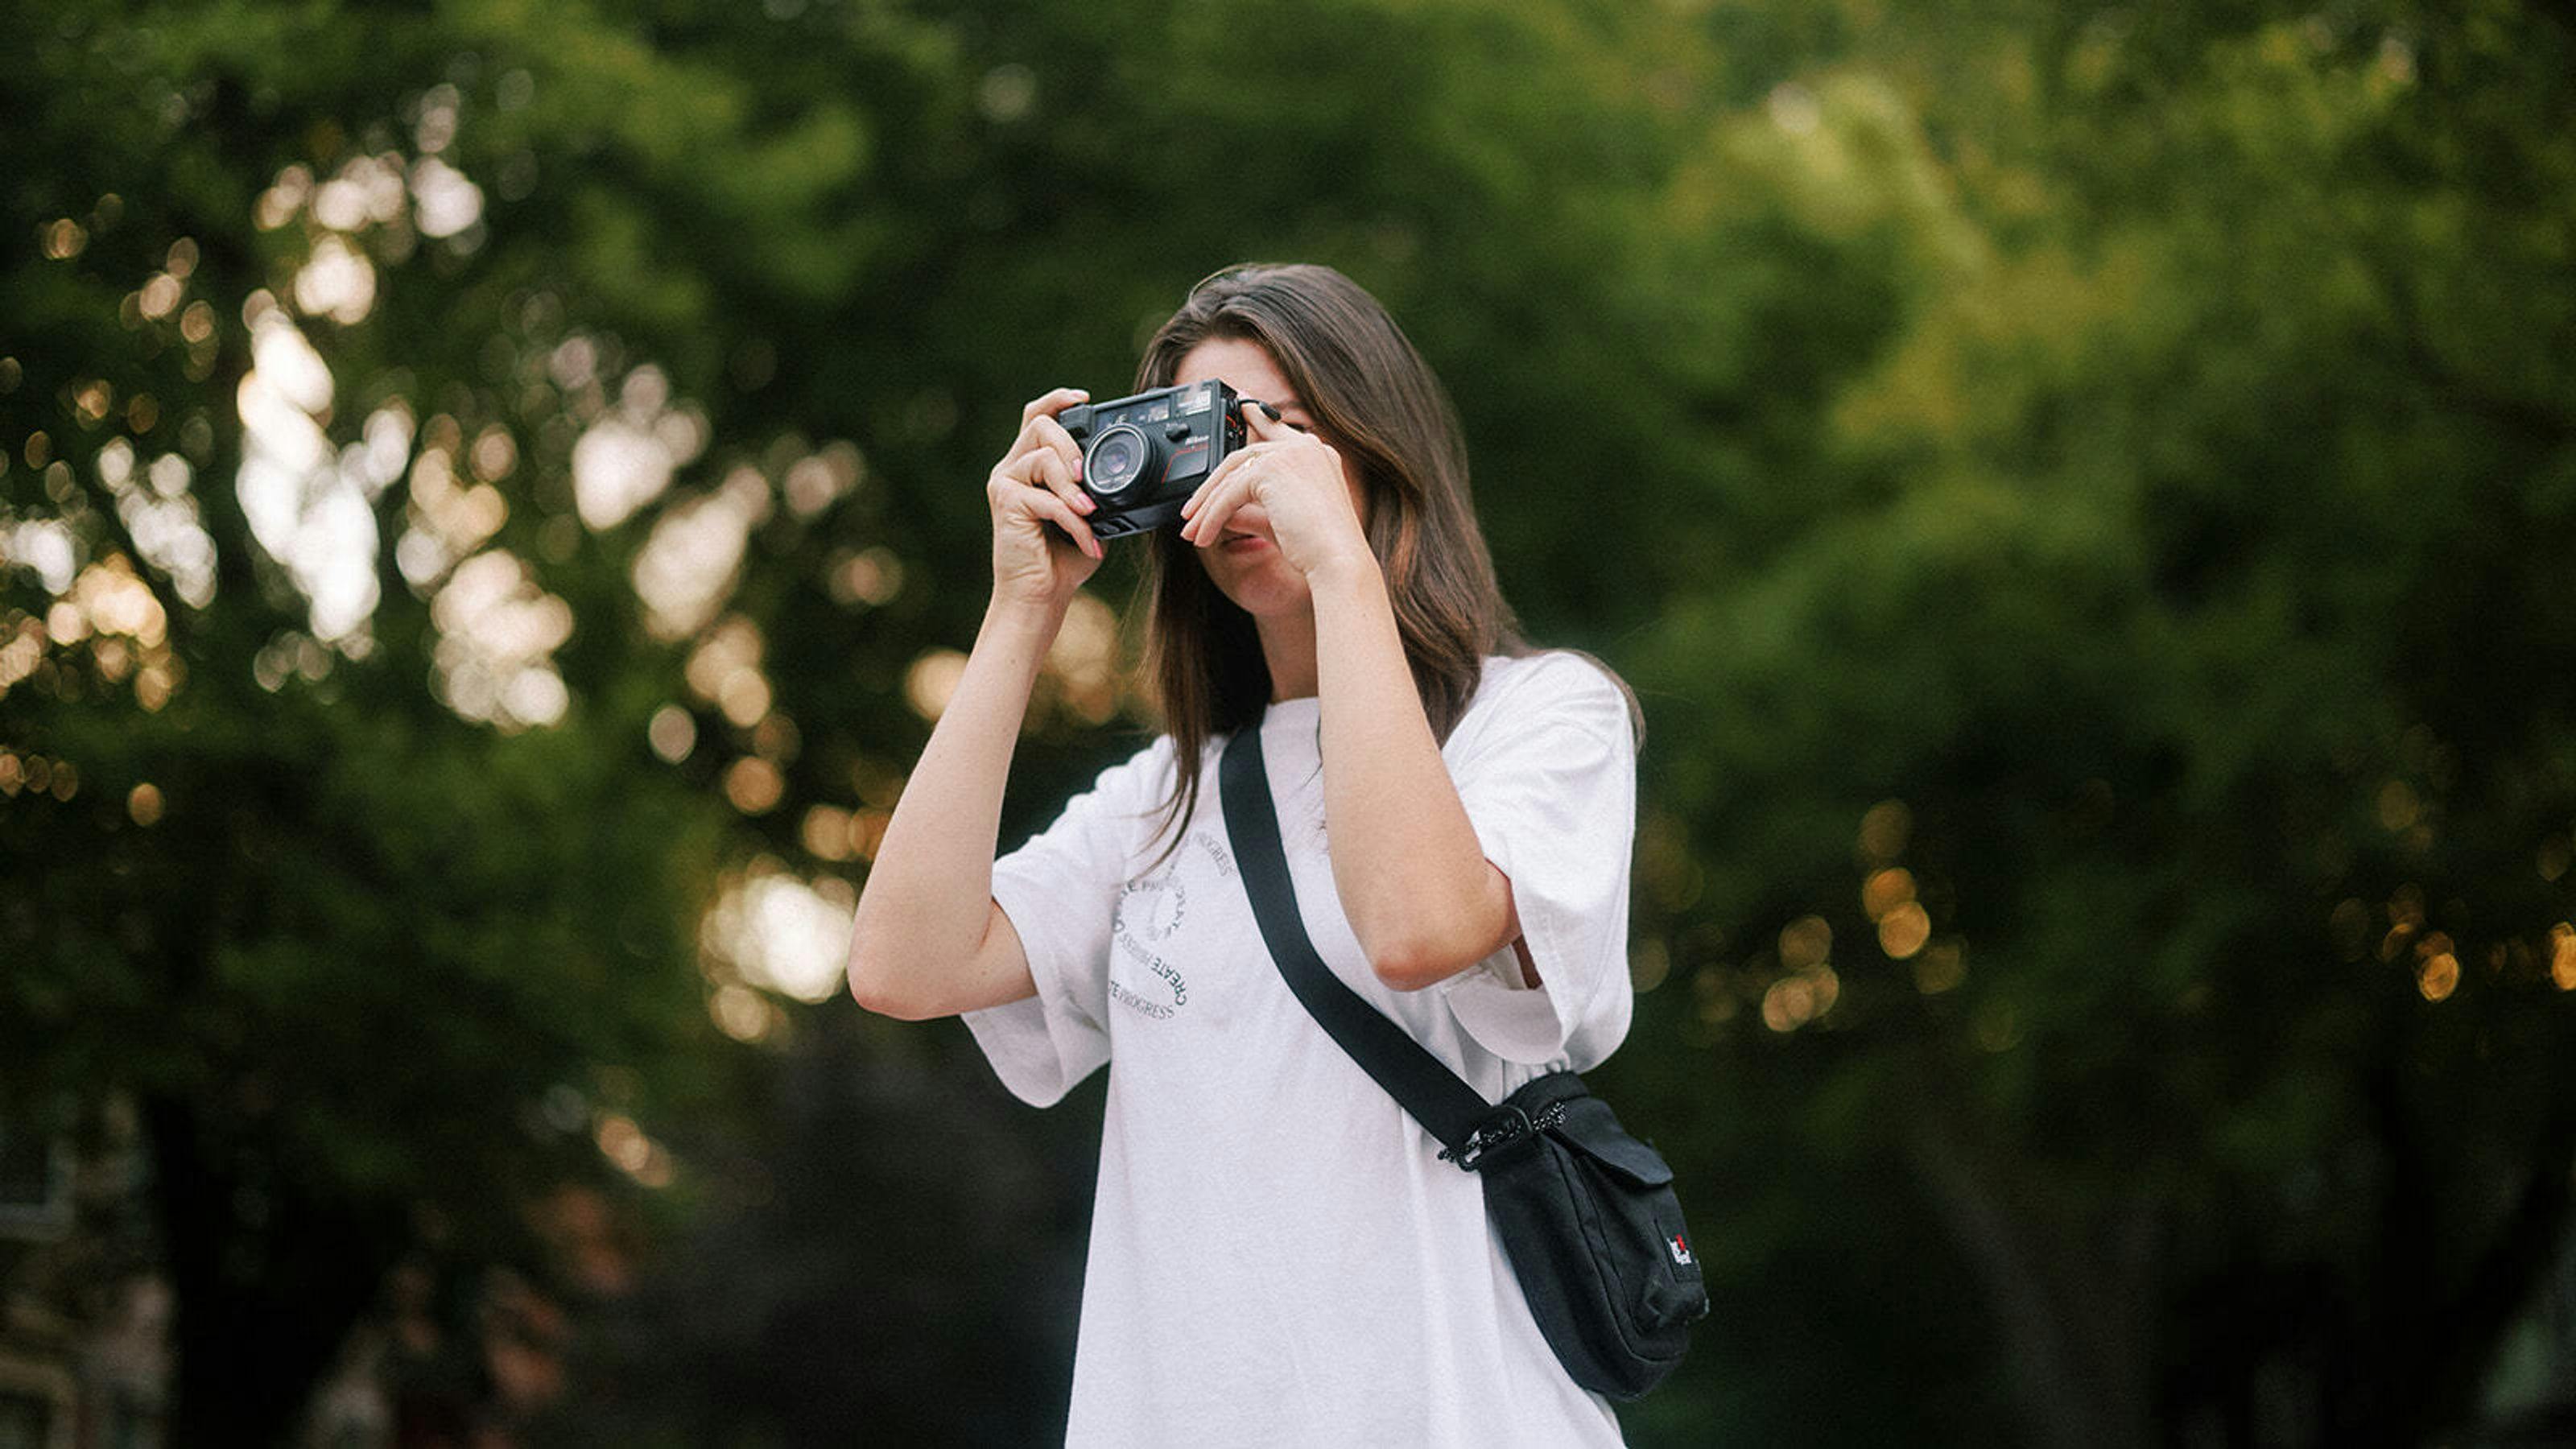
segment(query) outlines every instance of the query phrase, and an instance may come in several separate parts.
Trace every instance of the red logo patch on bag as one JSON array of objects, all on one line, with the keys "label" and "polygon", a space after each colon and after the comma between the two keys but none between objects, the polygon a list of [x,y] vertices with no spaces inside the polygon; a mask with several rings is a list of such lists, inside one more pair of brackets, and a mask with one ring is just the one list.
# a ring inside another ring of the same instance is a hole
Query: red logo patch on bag
[{"label": "red logo patch on bag", "polygon": [[1693,1264],[1695,1259],[1683,1236],[1678,1233],[1667,1238],[1668,1247],[1677,1265]]}]

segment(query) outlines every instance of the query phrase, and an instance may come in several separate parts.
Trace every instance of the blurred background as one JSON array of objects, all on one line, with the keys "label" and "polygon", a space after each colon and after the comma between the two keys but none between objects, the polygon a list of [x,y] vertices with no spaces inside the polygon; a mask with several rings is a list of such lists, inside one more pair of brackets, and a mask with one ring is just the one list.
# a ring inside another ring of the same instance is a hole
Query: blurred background
[{"label": "blurred background", "polygon": [[[1718,1304],[1682,1374],[1622,1418],[1636,1443],[2535,1444],[2576,1438],[2576,23],[2558,4],[1336,0],[947,4],[907,0],[5,0],[0,119],[0,1446],[1033,1444],[1062,1433],[1100,1086],[1043,1115],[1010,1102],[957,1026],[866,1019],[841,985],[846,923],[873,846],[970,642],[989,578],[981,481],[1029,397],[1061,383],[1123,393],[1143,337],[1208,270],[1249,258],[1329,261],[1384,299],[1455,392],[1501,576],[1535,638],[1595,650],[1637,686],[1648,719],[1634,915],[1635,1031],[1596,1081],[1676,1163]],[[1007,845],[1145,735],[1124,558],[1096,578],[1047,664],[1004,824]]]}]

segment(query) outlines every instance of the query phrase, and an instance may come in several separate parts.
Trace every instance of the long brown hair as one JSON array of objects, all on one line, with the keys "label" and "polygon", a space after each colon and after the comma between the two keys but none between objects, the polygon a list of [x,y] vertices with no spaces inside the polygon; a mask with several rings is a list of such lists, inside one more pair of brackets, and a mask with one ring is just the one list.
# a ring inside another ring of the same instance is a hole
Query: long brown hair
[{"label": "long brown hair", "polygon": [[[1219,338],[1251,341],[1266,349],[1325,439],[1354,467],[1367,500],[1367,538],[1382,571],[1404,650],[1434,736],[1444,741],[1469,706],[1488,655],[1530,653],[1501,591],[1471,504],[1464,437],[1445,388],[1376,298],[1334,268],[1319,265],[1246,264],[1201,280],[1148,344],[1137,378],[1138,391],[1170,386],[1184,357],[1202,342]],[[1253,618],[1221,593],[1174,530],[1157,530],[1148,553],[1142,588],[1150,600],[1144,673],[1174,743],[1177,781],[1163,828],[1189,819],[1197,801],[1202,750],[1210,739],[1258,720],[1272,688]]]}]

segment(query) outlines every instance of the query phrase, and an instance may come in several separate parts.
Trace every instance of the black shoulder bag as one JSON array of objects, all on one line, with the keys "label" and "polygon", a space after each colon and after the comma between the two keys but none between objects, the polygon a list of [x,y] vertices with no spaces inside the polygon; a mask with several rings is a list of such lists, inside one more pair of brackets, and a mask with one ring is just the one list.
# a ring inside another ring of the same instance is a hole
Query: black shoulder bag
[{"label": "black shoulder bag", "polygon": [[1570,1070],[1542,1075],[1491,1106],[1435,1056],[1335,977],[1316,952],[1303,927],[1281,843],[1256,722],[1238,730],[1225,749],[1219,777],[1224,816],[1265,942],[1289,988],[1324,1030],[1443,1147],[1439,1157],[1481,1177],[1488,1213],[1544,1337],[1577,1385],[1622,1401],[1640,1397],[1668,1376],[1686,1351],[1688,1326],[1710,1310],[1702,1274],[1690,1248],[1667,1162],[1621,1127],[1611,1109]]}]

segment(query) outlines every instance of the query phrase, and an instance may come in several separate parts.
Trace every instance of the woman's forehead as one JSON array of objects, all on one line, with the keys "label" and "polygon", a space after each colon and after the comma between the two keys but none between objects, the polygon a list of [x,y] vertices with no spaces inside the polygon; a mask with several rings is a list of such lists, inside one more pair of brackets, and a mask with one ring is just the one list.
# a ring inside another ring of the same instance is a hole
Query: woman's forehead
[{"label": "woman's forehead", "polygon": [[1219,337],[1201,342],[1182,357],[1175,371],[1174,382],[1180,386],[1217,378],[1242,395],[1261,399],[1282,407],[1297,405],[1293,390],[1267,348],[1249,338]]}]

